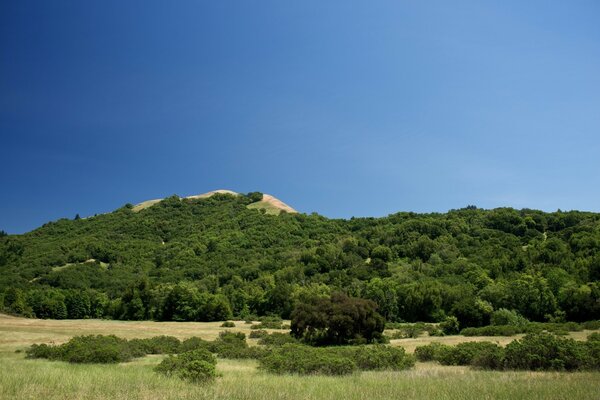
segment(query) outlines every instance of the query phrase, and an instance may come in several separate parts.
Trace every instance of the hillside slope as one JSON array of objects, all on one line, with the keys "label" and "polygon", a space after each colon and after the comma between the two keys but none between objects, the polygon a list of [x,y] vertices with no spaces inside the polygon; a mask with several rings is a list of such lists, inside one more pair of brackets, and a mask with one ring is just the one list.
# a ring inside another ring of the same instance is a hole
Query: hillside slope
[{"label": "hillside slope", "polygon": [[[170,197],[136,210],[130,204],[113,212],[84,219],[54,221],[26,234],[0,237],[0,306],[9,312],[55,317],[81,315],[133,319],[178,319],[209,320],[227,315],[272,314],[287,316],[297,301],[339,290],[375,301],[386,318],[393,321],[439,320],[454,314],[466,327],[488,323],[492,311],[502,308],[513,309],[529,319],[565,318],[577,320],[600,319],[600,214],[576,211],[548,213],[507,208],[483,210],[471,207],[442,214],[397,213],[383,218],[358,218],[339,220],[288,211],[285,204],[260,193],[243,194],[218,192],[186,198]],[[252,209],[262,202],[287,211],[282,213]]]}]

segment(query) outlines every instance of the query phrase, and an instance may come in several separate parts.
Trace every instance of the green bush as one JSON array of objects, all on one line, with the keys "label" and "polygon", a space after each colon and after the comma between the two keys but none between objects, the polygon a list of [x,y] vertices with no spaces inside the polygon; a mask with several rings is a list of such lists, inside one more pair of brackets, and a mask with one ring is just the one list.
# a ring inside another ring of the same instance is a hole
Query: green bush
[{"label": "green bush", "polygon": [[198,337],[190,337],[182,342],[180,348],[180,352],[185,352],[194,350],[199,349],[207,349],[207,350],[211,349],[212,342],[207,341]]},{"label": "green bush", "polygon": [[501,326],[506,325],[521,328],[525,327],[529,322],[528,320],[515,311],[506,309],[504,308],[500,308],[492,313],[490,320],[491,325],[497,326]]},{"label": "green bush", "polygon": [[141,351],[145,354],[174,354],[180,352],[181,342],[178,338],[171,336],[163,336],[141,339],[133,339],[129,341],[129,346],[138,346]]},{"label": "green bush", "polygon": [[27,352],[27,358],[47,358],[53,360],[59,360],[74,363],[115,363],[127,361],[146,354],[137,346],[130,346],[127,340],[119,338],[113,335],[106,336],[100,335],[90,335],[88,336],[79,336],[71,338],[68,342],[58,346],[38,345],[33,345]]},{"label": "green bush", "polygon": [[271,346],[281,346],[288,343],[298,343],[298,340],[289,334],[275,332],[275,333],[265,335],[261,337],[258,343],[262,345]]},{"label": "green bush", "polygon": [[436,360],[440,362],[443,365],[471,365],[476,358],[484,354],[488,355],[490,354],[494,354],[501,348],[496,344],[489,342],[464,342],[454,346],[447,346],[439,350],[436,355]]},{"label": "green bush", "polygon": [[472,327],[461,330],[460,334],[466,336],[513,336],[521,332],[517,327],[509,325],[489,325],[491,326],[477,327]]},{"label": "green bush", "polygon": [[565,370],[569,371],[582,369],[586,367],[590,364],[588,350],[585,344],[579,343],[572,339],[563,338],[549,333],[539,333],[535,334],[528,334],[520,340],[516,340],[508,344],[505,349],[505,366],[507,369],[528,370]]},{"label": "green bush", "polygon": [[198,349],[192,351],[186,352],[176,356],[170,356],[162,361],[159,365],[154,368],[156,372],[169,376],[177,376],[182,379],[196,383],[201,383],[213,380],[217,375],[215,367],[216,365],[216,359],[207,349]]},{"label": "green bush", "polygon": [[459,331],[459,323],[458,319],[454,316],[448,316],[444,321],[439,324],[439,326],[441,330],[444,334],[449,335],[457,334]]},{"label": "green bush", "polygon": [[479,349],[478,353],[474,355],[471,364],[474,368],[485,369],[498,370],[503,368],[504,364],[504,348],[495,344],[494,346],[489,346]]},{"label": "green bush", "polygon": [[400,347],[394,347],[379,344],[371,346],[361,346],[341,348],[339,352],[353,359],[360,370],[403,370],[414,366],[415,361],[414,357],[406,354],[404,349]]},{"label": "green bush", "polygon": [[587,321],[581,324],[584,329],[589,330],[596,330],[600,329],[600,320],[597,320],[593,321]]},{"label": "green bush", "polygon": [[309,346],[293,344],[287,344],[277,348],[261,359],[260,364],[261,368],[273,373],[283,374],[284,373],[309,374],[340,375],[344,375],[349,374],[357,370],[356,364],[351,358],[344,356],[329,348],[314,348]]},{"label": "green bush", "polygon": [[261,338],[269,335],[269,333],[265,330],[254,330],[250,332],[249,337],[250,338],[256,338],[260,339]]},{"label": "green bush", "polygon": [[226,321],[221,324],[221,327],[230,328],[235,327],[235,323],[232,321]]},{"label": "green bush", "polygon": [[283,346],[275,348],[264,356],[260,361],[261,368],[276,373],[320,374],[333,375],[342,375],[351,373],[357,370],[402,370],[414,366],[414,357],[406,354],[404,349],[384,345],[362,346],[324,347],[317,348],[296,344],[284,344]]},{"label": "green bush", "polygon": [[438,354],[442,351],[449,346],[435,342],[422,346],[417,346],[414,353],[417,360],[425,362],[428,361],[434,361],[438,359]]}]

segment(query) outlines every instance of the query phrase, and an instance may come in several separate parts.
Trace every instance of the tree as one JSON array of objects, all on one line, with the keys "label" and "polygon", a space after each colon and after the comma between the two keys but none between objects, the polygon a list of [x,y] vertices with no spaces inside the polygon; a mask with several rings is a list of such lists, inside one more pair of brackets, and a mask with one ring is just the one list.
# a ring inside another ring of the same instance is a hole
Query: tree
[{"label": "tree", "polygon": [[382,339],[382,335],[385,325],[385,319],[376,311],[377,307],[373,301],[357,298],[353,298],[339,292],[333,294],[328,298],[315,298],[308,303],[298,304],[292,313],[291,331],[293,336],[313,345],[360,343],[376,342]]}]

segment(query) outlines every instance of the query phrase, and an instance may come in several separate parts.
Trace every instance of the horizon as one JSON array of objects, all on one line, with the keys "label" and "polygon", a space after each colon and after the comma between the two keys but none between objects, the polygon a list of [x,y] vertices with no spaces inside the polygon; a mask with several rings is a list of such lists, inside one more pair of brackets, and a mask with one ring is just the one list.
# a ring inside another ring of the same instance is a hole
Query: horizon
[{"label": "horizon", "polygon": [[597,200],[600,196],[600,49],[600,3],[589,1],[565,4],[463,1],[451,4],[440,1],[424,4],[386,1],[357,5],[335,2],[203,4],[185,1],[167,7],[156,1],[122,4],[113,0],[99,4],[53,3],[38,1],[0,3],[0,154],[4,167],[0,169],[0,229],[12,234],[26,233],[50,221],[110,212],[126,204],[177,195],[188,196],[224,187],[241,193],[259,191],[270,194],[303,213],[315,212],[328,218],[381,217],[399,212],[445,212],[471,205],[486,209],[505,207],[553,212],[559,209],[600,212]]}]

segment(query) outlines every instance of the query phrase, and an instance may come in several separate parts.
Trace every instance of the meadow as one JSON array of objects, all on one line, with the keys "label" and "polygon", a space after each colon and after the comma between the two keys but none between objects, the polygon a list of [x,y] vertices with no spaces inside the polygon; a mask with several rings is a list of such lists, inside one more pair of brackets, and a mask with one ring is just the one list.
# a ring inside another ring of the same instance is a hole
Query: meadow
[{"label": "meadow", "polygon": [[[428,399],[600,399],[600,372],[559,373],[553,372],[478,371],[465,367],[442,366],[438,364],[417,362],[415,368],[405,371],[363,372],[341,377],[281,375],[273,375],[258,369],[255,360],[218,360],[217,368],[221,375],[213,384],[204,386],[162,376],[153,371],[153,367],[160,362],[163,356],[149,356],[126,363],[111,365],[79,365],[43,360],[26,360],[23,351],[33,343],[63,343],[73,336],[87,334],[113,334],[126,338],[142,338],[160,335],[172,335],[181,339],[196,336],[211,340],[224,330],[219,322],[204,323],[186,322],[143,322],[96,320],[45,320],[27,319],[0,315],[0,399],[263,399],[384,399],[393,398]],[[506,344],[516,337],[464,337],[460,336],[426,337],[393,340],[391,345],[402,346],[410,353],[415,347],[435,341],[451,344],[467,341],[486,340]],[[235,320],[236,327],[226,329],[250,334],[250,324]],[[569,333],[576,339],[583,340],[591,331]],[[252,346],[257,340],[249,339]]]}]

